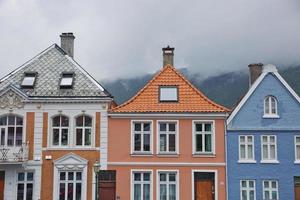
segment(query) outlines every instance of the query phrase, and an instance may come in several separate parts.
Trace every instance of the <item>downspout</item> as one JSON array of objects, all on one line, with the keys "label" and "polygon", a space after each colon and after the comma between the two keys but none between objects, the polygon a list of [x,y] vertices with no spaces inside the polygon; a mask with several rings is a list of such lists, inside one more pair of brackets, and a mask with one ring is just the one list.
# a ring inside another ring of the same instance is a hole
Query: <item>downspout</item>
[{"label": "downspout", "polygon": [[230,114],[226,113],[226,117],[224,121],[225,135],[225,160],[226,158],[225,162],[226,168],[225,167],[226,171],[225,169],[226,177],[225,175],[226,181],[226,199],[228,200],[228,191],[229,193],[228,186],[228,166],[227,159],[228,161],[227,156],[227,119],[229,115]]}]

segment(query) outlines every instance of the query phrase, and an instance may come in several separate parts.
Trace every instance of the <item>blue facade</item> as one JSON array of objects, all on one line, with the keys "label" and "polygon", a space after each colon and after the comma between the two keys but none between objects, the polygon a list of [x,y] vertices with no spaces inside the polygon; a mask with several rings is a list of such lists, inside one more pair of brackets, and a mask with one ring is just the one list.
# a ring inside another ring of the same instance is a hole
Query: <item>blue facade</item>
[{"label": "blue facade", "polygon": [[[300,105],[298,101],[278,78],[274,73],[267,73],[262,80],[253,92],[248,98],[243,105],[230,121],[227,127],[227,150],[228,200],[241,200],[240,185],[240,180],[255,180],[255,186],[256,200],[263,200],[263,180],[274,180],[278,182],[278,191],[279,199],[286,200],[295,200],[294,181],[294,177],[300,177],[300,164],[295,164],[295,136],[300,134]],[[277,157],[277,162],[265,163],[261,163],[262,157],[262,147],[261,145],[262,135],[272,135],[276,136]],[[239,162],[239,136],[252,135],[254,140],[254,161],[244,161],[244,163]],[[277,113],[279,117],[275,118],[264,118],[264,101],[265,97],[271,95],[277,99]]]}]

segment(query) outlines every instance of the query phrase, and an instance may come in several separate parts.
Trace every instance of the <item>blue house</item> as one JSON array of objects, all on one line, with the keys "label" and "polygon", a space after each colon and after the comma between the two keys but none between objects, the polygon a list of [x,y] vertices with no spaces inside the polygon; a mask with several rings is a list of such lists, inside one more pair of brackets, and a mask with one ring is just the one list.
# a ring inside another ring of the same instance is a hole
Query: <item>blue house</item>
[{"label": "blue house", "polygon": [[300,200],[300,99],[298,96],[277,71],[276,67],[272,65],[262,66],[261,63],[256,65],[249,65],[250,71],[250,89],[234,110],[228,119],[227,124],[227,152],[228,200],[275,200],[279,199],[284,200]]}]

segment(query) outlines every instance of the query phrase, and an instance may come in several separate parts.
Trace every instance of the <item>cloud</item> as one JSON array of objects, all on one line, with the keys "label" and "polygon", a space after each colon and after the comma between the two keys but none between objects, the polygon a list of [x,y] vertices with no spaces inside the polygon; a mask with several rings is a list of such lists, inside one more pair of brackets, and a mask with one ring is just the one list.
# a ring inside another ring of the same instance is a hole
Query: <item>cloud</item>
[{"label": "cloud", "polygon": [[162,67],[162,56],[161,47],[168,45],[175,46],[175,64],[178,68],[185,67],[207,76],[222,72],[231,71],[244,68],[250,63],[256,62],[271,63],[279,65],[300,64],[300,3],[296,0],[254,0],[250,1],[242,0],[229,0],[225,1],[213,0],[190,0],[186,1],[174,0],[139,0],[81,1],[69,0],[61,1],[57,0],[49,1],[27,0],[0,0],[0,23],[1,27],[0,36],[0,73],[5,75],[53,43],[60,43],[58,35],[62,32],[75,32],[75,59],[98,79],[112,79],[122,77],[129,77],[156,71]]}]

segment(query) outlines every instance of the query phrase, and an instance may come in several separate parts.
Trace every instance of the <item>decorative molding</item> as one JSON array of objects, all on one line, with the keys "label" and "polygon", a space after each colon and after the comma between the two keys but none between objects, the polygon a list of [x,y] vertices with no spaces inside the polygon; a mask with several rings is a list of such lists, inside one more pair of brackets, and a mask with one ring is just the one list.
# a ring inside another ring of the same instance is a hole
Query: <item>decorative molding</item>
[{"label": "decorative molding", "polygon": [[0,98],[0,108],[3,109],[7,108],[11,110],[15,108],[19,109],[24,107],[25,103],[24,102],[25,99],[20,96],[21,95],[16,94],[13,90],[10,89],[4,93]]}]

